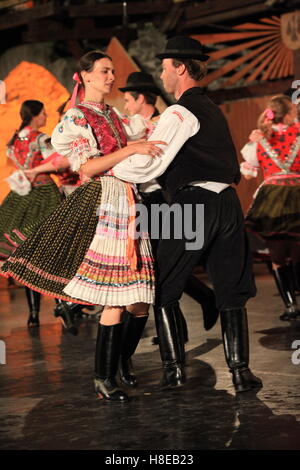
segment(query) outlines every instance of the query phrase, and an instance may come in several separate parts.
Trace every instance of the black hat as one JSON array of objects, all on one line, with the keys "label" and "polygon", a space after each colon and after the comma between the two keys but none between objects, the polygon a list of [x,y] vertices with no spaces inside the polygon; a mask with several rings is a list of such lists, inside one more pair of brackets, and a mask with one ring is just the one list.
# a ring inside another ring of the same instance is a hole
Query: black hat
[{"label": "black hat", "polygon": [[209,55],[204,54],[205,50],[203,46],[200,41],[184,36],[177,36],[172,38],[167,41],[166,47],[164,52],[156,55],[160,59],[168,58],[183,59],[194,59],[202,61],[206,61],[209,59]]},{"label": "black hat", "polygon": [[150,74],[142,72],[133,72],[128,76],[126,86],[118,89],[122,92],[127,92],[131,91],[152,93],[156,95],[160,95],[161,93],[159,89],[156,85],[153,78]]}]

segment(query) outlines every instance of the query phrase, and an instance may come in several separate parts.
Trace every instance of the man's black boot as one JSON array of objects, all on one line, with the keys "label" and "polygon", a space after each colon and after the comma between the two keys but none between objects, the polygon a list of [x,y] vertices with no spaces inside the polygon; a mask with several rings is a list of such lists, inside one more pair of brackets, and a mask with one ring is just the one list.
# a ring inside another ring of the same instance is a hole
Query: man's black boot
[{"label": "man's black boot", "polygon": [[[181,324],[182,326],[184,343],[187,343],[189,339],[188,338],[188,332],[187,323],[181,310],[180,308]],[[159,340],[158,336],[154,336],[152,339],[152,343],[153,345],[157,345],[159,344]]]},{"label": "man's black boot", "polygon": [[184,342],[181,318],[182,314],[179,306],[179,302],[174,303],[160,308],[156,307],[154,309],[156,326],[159,340],[159,345],[161,357],[163,364],[163,377],[161,381],[160,386],[162,389],[175,387],[184,384],[186,380],[184,368],[185,359]]},{"label": "man's black boot", "polygon": [[247,316],[247,312],[246,308],[237,308],[235,309],[225,309],[220,312],[222,333],[225,356],[229,369],[233,376],[232,379],[236,392],[242,392],[254,389],[258,389],[262,387],[262,382],[259,378],[254,376],[249,368],[249,342]]},{"label": "man's black boot", "polygon": [[280,320],[284,321],[288,321],[297,318],[300,314],[297,304],[294,282],[294,276],[293,269],[291,265],[285,265],[274,269],[273,270],[275,281],[279,292],[285,306],[285,311],[279,316]]}]

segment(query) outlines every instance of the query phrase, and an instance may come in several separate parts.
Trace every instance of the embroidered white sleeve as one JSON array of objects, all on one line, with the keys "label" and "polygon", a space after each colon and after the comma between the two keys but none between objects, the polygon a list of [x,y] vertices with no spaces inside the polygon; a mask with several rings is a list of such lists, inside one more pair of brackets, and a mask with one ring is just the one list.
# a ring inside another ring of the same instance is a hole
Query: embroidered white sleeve
[{"label": "embroidered white sleeve", "polygon": [[246,161],[253,166],[259,168],[259,163],[257,157],[257,142],[249,142],[241,149],[241,153],[245,161]]},{"label": "embroidered white sleeve", "polygon": [[114,175],[123,180],[131,182],[140,183],[146,182],[163,174],[166,169],[170,164],[180,149],[188,139],[197,133],[200,127],[200,123],[194,115],[184,107],[179,105],[172,105],[165,110],[160,117],[159,121],[149,140],[154,141],[160,140],[168,144],[159,146],[163,149],[163,153],[161,157],[153,157],[146,155],[142,155],[136,154],[124,160],[116,165],[113,169]]},{"label": "embroidered white sleeve", "polygon": [[132,116],[128,116],[120,113],[118,109],[114,107],[113,109],[116,113],[121,121],[127,138],[127,140],[131,141],[140,139],[145,138],[147,130],[147,124],[145,120],[141,115],[137,114]]},{"label": "embroidered white sleeve", "polygon": [[251,176],[256,177],[258,173],[259,165],[259,163],[257,157],[257,142],[249,142],[241,149],[241,153],[245,161],[241,163],[240,168],[241,173],[246,176]]},{"label": "embroidered white sleeve", "polygon": [[98,150],[97,143],[90,126],[87,122],[82,112],[76,108],[71,108],[66,113],[63,120],[56,126],[52,134],[51,142],[56,152],[69,159],[71,168],[74,171],[78,172],[81,166],[89,159],[95,156],[100,155],[100,151]]}]

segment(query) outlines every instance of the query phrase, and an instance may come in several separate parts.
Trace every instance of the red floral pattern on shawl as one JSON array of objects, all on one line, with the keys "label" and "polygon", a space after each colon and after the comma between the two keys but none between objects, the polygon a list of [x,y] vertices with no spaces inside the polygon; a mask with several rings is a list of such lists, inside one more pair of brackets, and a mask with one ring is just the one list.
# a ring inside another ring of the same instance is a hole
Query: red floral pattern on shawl
[{"label": "red floral pattern on shawl", "polygon": [[[95,111],[83,105],[77,105],[76,107],[80,109],[84,114],[92,130],[98,145],[99,151],[104,155],[114,152],[120,148],[126,146],[127,142],[126,136],[121,123],[117,115],[110,106],[106,105],[105,114],[107,114],[109,118],[99,114]],[[119,139],[119,143],[113,129],[112,124]],[[110,124],[109,120],[111,121],[112,125]]]},{"label": "red floral pattern on shawl", "polygon": [[[40,131],[33,130],[28,127],[28,133],[25,138],[21,138],[17,136],[13,144],[10,148],[10,154],[12,154],[17,161],[21,167],[24,167],[26,161],[28,162],[25,169],[31,169],[39,165],[44,162],[44,161],[38,141],[38,137],[42,134]],[[12,160],[15,164],[13,157]]]}]

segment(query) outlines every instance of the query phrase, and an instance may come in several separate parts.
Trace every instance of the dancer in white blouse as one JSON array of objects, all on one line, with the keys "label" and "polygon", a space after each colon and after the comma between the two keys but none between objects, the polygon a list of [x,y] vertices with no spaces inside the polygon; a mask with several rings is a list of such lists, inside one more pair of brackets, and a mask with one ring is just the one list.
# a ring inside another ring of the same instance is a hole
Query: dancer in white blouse
[{"label": "dancer in white blouse", "polygon": [[[164,372],[161,384],[162,388],[177,387],[185,382],[184,363],[184,346],[179,301],[188,277],[195,265],[204,260],[213,284],[220,313],[224,348],[226,360],[233,377],[235,391],[240,392],[263,386],[261,380],[254,376],[249,368],[249,351],[246,301],[256,293],[252,270],[251,255],[245,231],[242,211],[235,190],[229,185],[240,182],[240,174],[236,153],[225,118],[219,108],[206,97],[198,83],[206,74],[205,62],[207,58],[199,41],[185,37],[175,37],[168,41],[165,52],[158,55],[163,61],[163,71],[161,77],[166,91],[173,93],[178,101],[161,115],[159,122],[151,137],[168,143],[163,156],[148,157],[134,154],[113,167],[113,174],[126,181],[142,183],[157,177],[171,203],[181,207],[183,214],[186,206],[192,207],[192,216],[182,224],[183,236],[176,238],[176,226],[174,221],[169,239],[162,237],[158,250],[158,290],[156,294],[155,317]],[[190,233],[195,229],[194,246],[185,232],[186,227]],[[204,207],[204,217],[196,218],[199,206]],[[96,164],[89,177],[99,170]],[[203,244],[198,245],[203,233]]]}]

